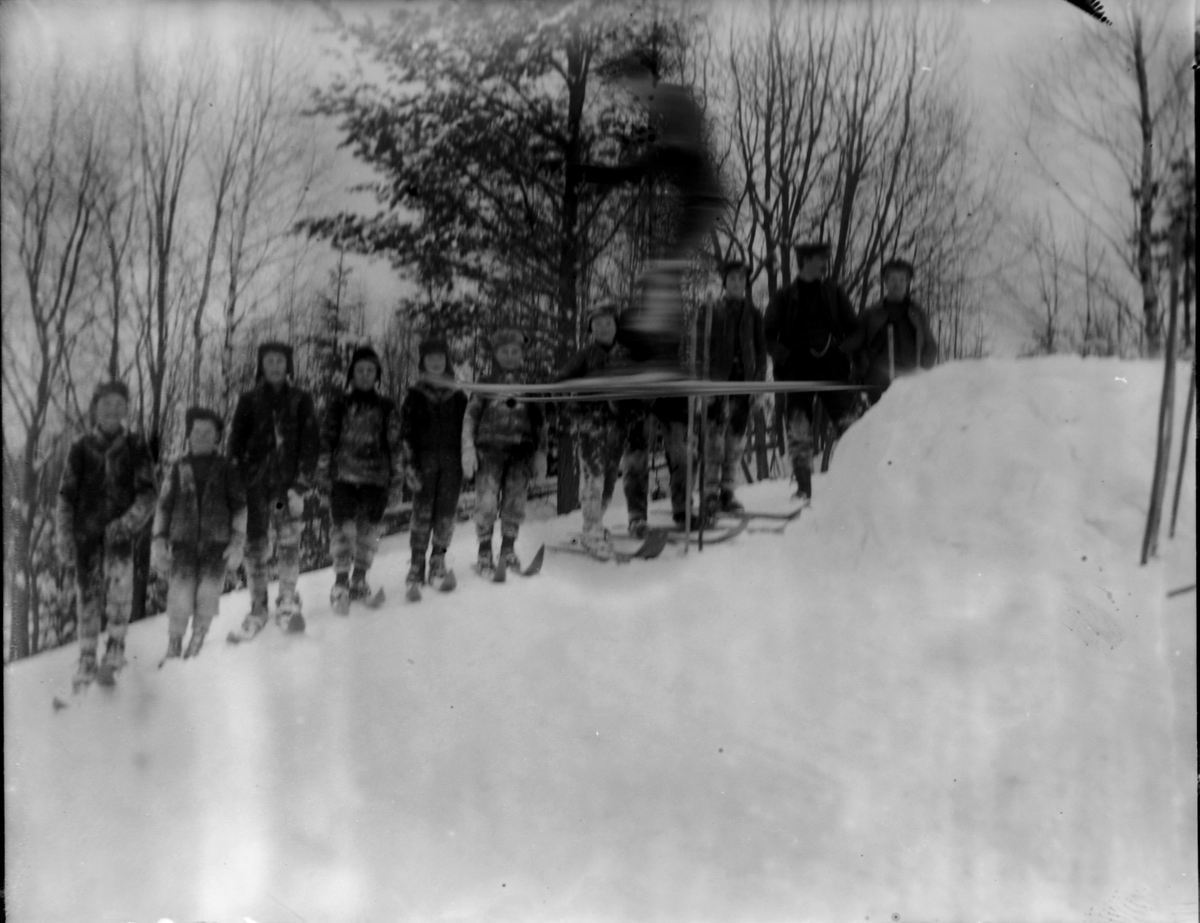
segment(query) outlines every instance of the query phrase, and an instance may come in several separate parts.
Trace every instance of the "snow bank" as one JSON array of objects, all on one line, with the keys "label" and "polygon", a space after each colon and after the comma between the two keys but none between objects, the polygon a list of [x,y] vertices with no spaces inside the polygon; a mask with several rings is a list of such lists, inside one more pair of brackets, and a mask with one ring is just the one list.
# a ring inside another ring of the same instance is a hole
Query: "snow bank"
[{"label": "snow bank", "polygon": [[[130,664],[116,690],[93,689],[56,714],[49,703],[68,689],[75,650],[55,652],[5,669],[7,891],[10,920],[520,920],[943,920],[1196,919],[1195,594],[1166,599],[1167,588],[1195,582],[1195,486],[1190,464],[1178,536],[1148,568],[1137,567],[1150,480],[1160,367],[1155,364],[1057,359],[953,364],[899,384],[841,441],[830,474],[817,477],[815,505],[781,535],[749,531],[732,542],[622,566],[551,554],[541,575],[496,587],[469,574],[474,530],[460,526],[454,546],[460,589],[411,605],[401,602],[408,536],[387,539],[372,574],[396,603],[342,620],[327,614],[328,572],[302,577],[311,630],[299,639],[268,632],[252,644],[228,649],[219,640],[244,614],[245,594],[229,595],[201,658],[156,669],[167,639],[161,617],[133,626]],[[524,526],[522,553],[578,525],[579,513]],[[789,486],[773,481],[739,490],[750,509],[785,505]]]}]

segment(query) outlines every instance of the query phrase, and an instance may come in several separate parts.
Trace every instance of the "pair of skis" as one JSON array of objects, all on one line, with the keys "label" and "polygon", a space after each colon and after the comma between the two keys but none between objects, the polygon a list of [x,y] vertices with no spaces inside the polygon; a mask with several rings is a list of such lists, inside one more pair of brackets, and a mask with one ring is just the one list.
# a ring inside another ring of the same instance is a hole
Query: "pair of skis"
[{"label": "pair of skis", "polygon": [[[477,573],[495,583],[503,583],[507,581],[508,569],[505,559],[502,554],[490,571],[480,570],[476,564]],[[546,545],[542,544],[528,565],[516,572],[523,577],[532,577],[541,570],[544,560]]]}]

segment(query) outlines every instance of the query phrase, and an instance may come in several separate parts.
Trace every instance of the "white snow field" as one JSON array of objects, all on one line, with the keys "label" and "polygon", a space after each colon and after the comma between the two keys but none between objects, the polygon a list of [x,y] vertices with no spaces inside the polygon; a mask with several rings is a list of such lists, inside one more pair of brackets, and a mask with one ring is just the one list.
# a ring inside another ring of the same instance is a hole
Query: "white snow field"
[{"label": "white snow field", "polygon": [[[1170,488],[1158,559],[1139,567],[1162,374],[1161,363],[1054,358],[953,363],[900,383],[841,441],[830,473],[816,478],[814,506],[781,535],[749,531],[730,542],[625,565],[550,554],[541,575],[493,586],[473,575],[474,529],[460,524],[453,547],[460,589],[404,603],[408,535],[386,539],[371,576],[390,596],[384,608],[337,617],[328,612],[329,571],[301,578],[310,631],[296,638],[270,630],[238,648],[222,640],[248,608],[245,592],[227,596],[202,657],[157,668],[167,642],[165,616],[135,624],[120,685],[70,696],[75,646],[11,665],[4,673],[7,914],[10,921],[270,923],[344,921],[1173,921],[1197,920],[1196,593],[1166,594],[1195,582],[1194,428],[1176,539],[1168,540]],[[525,555],[578,522],[578,515],[527,523],[517,548]],[[781,480],[739,489],[749,508],[784,506],[790,487]],[[1181,363],[1170,485],[1177,465],[1188,367]],[[624,524],[619,488],[609,522]]]}]

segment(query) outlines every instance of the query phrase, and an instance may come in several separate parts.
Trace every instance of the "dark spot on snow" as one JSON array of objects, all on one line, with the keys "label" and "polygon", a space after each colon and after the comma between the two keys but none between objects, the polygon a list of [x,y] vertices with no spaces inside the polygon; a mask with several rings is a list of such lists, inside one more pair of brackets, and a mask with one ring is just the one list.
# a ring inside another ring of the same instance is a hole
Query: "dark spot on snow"
[{"label": "dark spot on snow", "polygon": [[1083,555],[1081,560],[1086,562],[1087,560],[1087,556],[1085,555]]},{"label": "dark spot on snow", "polygon": [[889,466],[892,465],[892,461],[890,459],[887,463]]},{"label": "dark spot on snow", "polygon": [[900,915],[897,913],[893,913],[891,917],[893,921],[897,921],[900,920]]},{"label": "dark spot on snow", "polygon": [[408,663],[415,665],[415,663],[412,659],[408,659]]}]

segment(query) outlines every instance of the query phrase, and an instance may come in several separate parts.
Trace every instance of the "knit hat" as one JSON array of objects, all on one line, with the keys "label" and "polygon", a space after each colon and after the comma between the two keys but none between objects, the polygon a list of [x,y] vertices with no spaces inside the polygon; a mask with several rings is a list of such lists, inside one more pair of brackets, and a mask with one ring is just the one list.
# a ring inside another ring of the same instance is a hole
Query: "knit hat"
[{"label": "knit hat", "polygon": [[490,343],[493,351],[498,350],[502,345],[514,344],[523,347],[527,345],[528,341],[527,335],[522,331],[514,327],[498,328],[491,336]]},{"label": "knit hat", "polygon": [[352,355],[347,369],[346,382],[346,388],[352,387],[355,366],[361,361],[370,361],[376,366],[376,380],[375,384],[377,387],[382,376],[382,363],[376,351],[370,345],[364,345],[356,348]]},{"label": "knit hat", "polygon": [[421,343],[419,347],[419,354],[418,369],[421,373],[426,371],[425,360],[428,355],[435,353],[439,353],[446,357],[446,374],[453,375],[449,344],[444,338],[436,336],[427,336]]},{"label": "knit hat", "polygon": [[220,415],[209,409],[198,406],[194,406],[187,409],[185,416],[185,437],[190,437],[194,423],[199,420],[207,420],[215,426],[219,438],[223,434],[224,422]]},{"label": "knit hat", "polygon": [[825,241],[812,241],[796,244],[794,248],[797,259],[801,261],[814,257],[819,256],[829,257],[831,253],[831,246],[829,242]]},{"label": "knit hat", "polygon": [[126,384],[120,381],[114,380],[100,384],[96,389],[90,405],[94,407],[103,397],[114,394],[120,396],[128,403],[130,396],[129,390]]},{"label": "knit hat", "polygon": [[286,375],[290,378],[294,378],[293,350],[290,345],[277,341],[268,341],[259,345],[257,352],[256,382],[263,378],[263,361],[266,354],[272,352],[282,353],[286,358]]},{"label": "knit hat", "polygon": [[914,277],[914,268],[911,263],[903,259],[894,257],[886,262],[883,266],[881,272],[881,276],[886,274],[891,270],[899,270],[905,272],[910,280]]},{"label": "knit hat", "polygon": [[617,302],[610,300],[606,300],[595,305],[587,315],[586,328],[590,334],[593,322],[597,317],[604,316],[609,316],[616,320],[619,313]]}]

